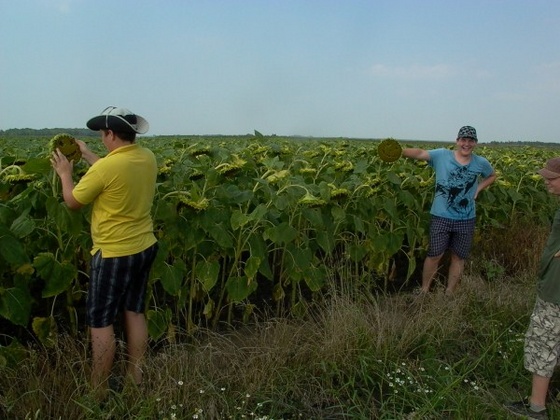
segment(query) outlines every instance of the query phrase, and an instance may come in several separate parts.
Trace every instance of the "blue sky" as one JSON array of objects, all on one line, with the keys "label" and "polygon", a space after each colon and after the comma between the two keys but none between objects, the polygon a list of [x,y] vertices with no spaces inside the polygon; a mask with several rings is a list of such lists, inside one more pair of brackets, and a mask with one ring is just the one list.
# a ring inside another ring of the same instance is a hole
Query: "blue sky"
[{"label": "blue sky", "polygon": [[152,135],[245,134],[257,130],[265,134],[325,137],[386,138],[453,141],[461,125],[474,125],[481,141],[535,141],[560,142],[560,2],[556,0],[247,0],[0,0],[0,128],[65,128],[84,127],[87,120],[109,105],[127,107],[150,121]]}]

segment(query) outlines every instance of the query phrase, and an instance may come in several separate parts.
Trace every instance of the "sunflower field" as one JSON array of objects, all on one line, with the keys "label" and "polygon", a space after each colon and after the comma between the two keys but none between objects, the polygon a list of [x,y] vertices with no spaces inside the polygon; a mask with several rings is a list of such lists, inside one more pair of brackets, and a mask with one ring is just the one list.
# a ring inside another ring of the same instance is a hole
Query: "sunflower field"
[{"label": "sunflower field", "polygon": [[[160,250],[150,278],[146,312],[152,339],[172,339],[176,331],[246,322],[259,311],[298,316],[305,313],[308,303],[333,287],[363,287],[386,290],[395,284],[404,285],[416,280],[427,248],[429,211],[434,191],[434,173],[426,163],[401,158],[388,164],[377,157],[378,140],[329,139],[266,137],[257,132],[252,136],[141,137],[138,142],[154,151],[158,159],[159,174],[153,212]],[[89,231],[89,208],[71,212],[63,203],[59,181],[50,164],[48,146],[50,138],[0,139],[0,325],[5,333],[0,348],[5,350],[31,335],[47,345],[54,343],[60,330],[76,333],[83,327],[91,242]],[[538,223],[549,223],[558,205],[536,173],[548,158],[559,155],[560,147],[480,144],[475,152],[487,158],[495,168],[499,179],[477,199],[477,241],[482,241],[485,228],[506,229],[520,216]],[[406,146],[453,148],[452,144],[402,143]],[[76,182],[88,166],[81,160],[74,167]],[[93,150],[103,154],[98,138],[85,139]]]}]

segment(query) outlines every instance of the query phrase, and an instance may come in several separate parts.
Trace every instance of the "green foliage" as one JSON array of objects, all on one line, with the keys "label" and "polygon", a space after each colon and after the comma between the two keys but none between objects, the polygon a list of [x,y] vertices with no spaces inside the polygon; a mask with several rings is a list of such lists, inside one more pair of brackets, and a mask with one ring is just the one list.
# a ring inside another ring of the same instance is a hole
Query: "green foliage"
[{"label": "green foliage", "polygon": [[25,347],[16,340],[12,340],[12,342],[7,346],[0,346],[0,368],[9,369],[17,368],[19,364],[24,362],[29,356],[29,349]]},{"label": "green foliage", "polygon": [[42,344],[47,347],[52,347],[55,345],[58,338],[57,324],[53,317],[36,317],[33,319],[32,326],[34,332],[39,339]]},{"label": "green foliage", "polygon": [[26,264],[29,260],[22,243],[18,240],[17,235],[18,224],[14,222],[12,226],[16,233],[4,226],[0,225],[0,255],[5,261],[7,263],[16,268],[20,267]]},{"label": "green foliage", "polygon": [[39,253],[34,259],[33,264],[37,273],[45,282],[45,286],[42,291],[42,297],[45,298],[56,296],[66,291],[70,286],[72,282],[77,276],[77,268],[72,264],[65,261],[61,262],[56,260],[55,256],[51,253]]},{"label": "green foliage", "polygon": [[[389,164],[380,160],[377,154],[378,141],[268,138],[257,132],[252,137],[142,138],[138,142],[151,148],[158,158],[159,174],[153,212],[160,249],[151,275],[147,309],[151,315],[151,336],[156,340],[181,327],[190,331],[202,326],[216,327],[250,319],[261,311],[302,315],[307,304],[323,294],[331,276],[339,283],[356,282],[367,289],[384,290],[405,286],[414,279],[426,252],[430,205],[434,191],[434,173],[426,164],[401,158]],[[81,326],[89,260],[89,208],[71,212],[62,201],[59,182],[46,157],[49,139],[39,138],[14,141],[0,140],[0,173],[18,176],[17,180],[0,176],[0,276],[1,298],[0,315],[11,323],[15,334],[35,316],[53,315],[57,328],[78,331]],[[498,181],[478,197],[476,248],[487,240],[486,232],[492,232],[491,244],[505,242],[517,215],[526,214],[527,226],[547,225],[558,203],[546,192],[536,171],[548,158],[557,154],[557,148],[479,146],[476,152],[488,158],[498,172]],[[505,259],[489,256],[488,261],[495,261],[509,274],[513,272]],[[348,271],[340,274],[335,267],[346,266]],[[91,146],[99,146],[97,139]]]},{"label": "green foliage", "polygon": [[26,327],[31,313],[31,299],[27,290],[22,288],[14,287],[9,288],[0,288],[0,315],[16,325]]}]

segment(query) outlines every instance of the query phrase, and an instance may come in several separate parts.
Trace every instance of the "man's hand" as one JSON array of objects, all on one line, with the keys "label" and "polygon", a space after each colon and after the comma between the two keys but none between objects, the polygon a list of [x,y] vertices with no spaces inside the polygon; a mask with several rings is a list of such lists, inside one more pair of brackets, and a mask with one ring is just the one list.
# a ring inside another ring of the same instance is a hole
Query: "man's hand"
[{"label": "man's hand", "polygon": [[78,145],[82,154],[82,158],[91,165],[96,162],[100,158],[96,154],[91,151],[86,144],[86,143],[80,140],[75,140]]},{"label": "man's hand", "polygon": [[68,207],[72,209],[78,209],[82,207],[82,204],[75,199],[72,193],[74,187],[74,183],[72,177],[73,165],[73,161],[69,161],[60,151],[58,148],[53,154],[52,152],[51,163],[60,178],[62,187],[63,198]]},{"label": "man's hand", "polygon": [[58,148],[52,153],[51,162],[53,167],[61,179],[66,176],[72,176],[73,166],[73,161],[68,161],[68,159],[62,154]]}]

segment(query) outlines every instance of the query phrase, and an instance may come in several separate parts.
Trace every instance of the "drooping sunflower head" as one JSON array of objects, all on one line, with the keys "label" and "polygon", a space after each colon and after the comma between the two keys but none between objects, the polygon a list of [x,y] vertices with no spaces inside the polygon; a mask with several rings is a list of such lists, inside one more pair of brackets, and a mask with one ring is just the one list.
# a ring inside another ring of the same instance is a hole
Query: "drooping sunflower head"
[{"label": "drooping sunflower head", "polygon": [[80,148],[75,139],[71,135],[62,133],[63,134],[58,134],[51,139],[49,144],[51,153],[58,149],[69,160],[73,160],[75,163],[81,159],[82,155]]}]

